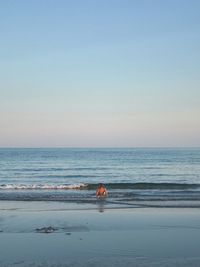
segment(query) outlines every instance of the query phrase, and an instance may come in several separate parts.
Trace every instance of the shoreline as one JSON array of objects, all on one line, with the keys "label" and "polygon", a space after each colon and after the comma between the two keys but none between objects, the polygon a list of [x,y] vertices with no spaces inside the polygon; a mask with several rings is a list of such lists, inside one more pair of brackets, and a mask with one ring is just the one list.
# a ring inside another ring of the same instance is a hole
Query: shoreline
[{"label": "shoreline", "polygon": [[28,209],[35,209],[35,207],[45,207],[49,209],[49,210],[53,209],[64,210],[98,210],[98,209],[102,210],[123,209],[121,210],[128,209],[170,209],[200,209],[200,201],[196,200],[144,200],[122,201],[121,200],[117,201],[109,198],[103,199],[98,199],[94,196],[92,200],[84,200],[82,201],[74,199],[70,200],[41,200],[43,199],[36,200],[23,200],[19,199],[15,200],[9,199],[11,200],[0,200],[0,210],[15,209],[24,209],[25,206]]}]

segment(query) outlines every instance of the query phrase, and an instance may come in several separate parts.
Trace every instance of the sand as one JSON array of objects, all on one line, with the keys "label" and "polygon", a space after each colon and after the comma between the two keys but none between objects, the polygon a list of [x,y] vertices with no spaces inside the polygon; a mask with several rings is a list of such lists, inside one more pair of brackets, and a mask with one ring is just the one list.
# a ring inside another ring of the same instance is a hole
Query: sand
[{"label": "sand", "polygon": [[[113,266],[150,266],[200,266],[200,257],[199,253],[200,243],[200,216],[199,209],[194,209],[143,208],[123,208],[111,207],[107,208],[104,203],[98,202],[97,205],[91,205],[67,203],[41,202],[12,202],[2,201],[0,204],[0,267],[23,266],[43,267],[46,266]],[[49,233],[44,229],[50,229]]]}]

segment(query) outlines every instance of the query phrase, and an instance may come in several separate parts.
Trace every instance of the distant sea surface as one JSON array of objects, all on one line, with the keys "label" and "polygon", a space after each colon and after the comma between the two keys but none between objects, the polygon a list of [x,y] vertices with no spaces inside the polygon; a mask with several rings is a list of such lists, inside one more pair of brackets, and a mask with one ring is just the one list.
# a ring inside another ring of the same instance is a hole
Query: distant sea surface
[{"label": "distant sea surface", "polygon": [[169,148],[123,148],[97,148],[85,149],[55,148],[0,148],[0,200],[45,201],[58,201],[84,203],[96,203],[95,192],[99,182],[104,183],[108,189],[109,195],[106,201],[111,203],[129,205],[135,207],[143,205],[146,207],[150,206],[169,207],[200,207],[200,148],[175,149]]}]

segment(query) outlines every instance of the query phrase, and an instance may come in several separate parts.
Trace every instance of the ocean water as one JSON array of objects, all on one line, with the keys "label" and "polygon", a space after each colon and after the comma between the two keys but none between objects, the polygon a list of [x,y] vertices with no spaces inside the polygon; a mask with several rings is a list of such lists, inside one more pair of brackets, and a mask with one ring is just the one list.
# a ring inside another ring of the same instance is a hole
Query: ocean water
[{"label": "ocean water", "polygon": [[81,203],[97,203],[95,193],[98,183],[102,182],[106,185],[109,195],[107,199],[105,200],[107,204],[112,203],[118,205],[122,205],[136,207],[140,206],[181,207],[200,207],[200,148],[177,149],[167,148],[132,148],[128,149],[108,148],[89,149],[67,148],[0,148],[0,200],[47,201],[57,201]]}]

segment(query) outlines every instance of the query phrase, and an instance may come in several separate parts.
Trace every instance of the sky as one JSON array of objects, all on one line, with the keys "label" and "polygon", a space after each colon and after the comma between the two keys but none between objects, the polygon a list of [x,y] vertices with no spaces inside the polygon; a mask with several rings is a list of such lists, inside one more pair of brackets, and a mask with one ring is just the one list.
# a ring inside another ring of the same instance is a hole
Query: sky
[{"label": "sky", "polygon": [[200,147],[200,1],[196,0],[83,0],[17,0],[0,1],[0,147]]}]

